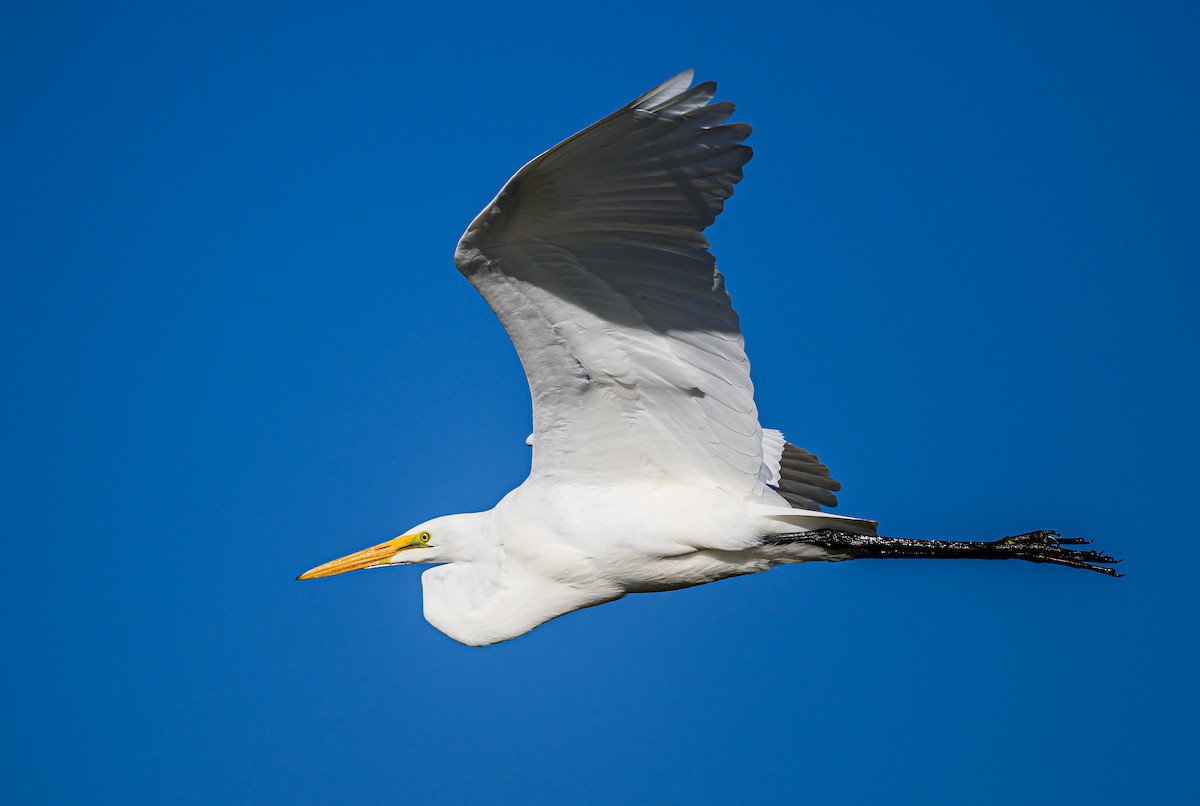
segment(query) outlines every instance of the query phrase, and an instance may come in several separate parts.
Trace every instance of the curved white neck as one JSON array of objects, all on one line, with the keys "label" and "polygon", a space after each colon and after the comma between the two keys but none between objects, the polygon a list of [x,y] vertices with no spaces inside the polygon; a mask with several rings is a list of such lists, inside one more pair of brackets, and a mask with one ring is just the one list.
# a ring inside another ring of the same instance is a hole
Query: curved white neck
[{"label": "curved white neck", "polygon": [[456,641],[471,646],[483,646],[515,638],[556,617],[586,607],[619,598],[620,592],[608,591],[601,595],[535,576],[512,563],[486,561],[444,564],[428,570],[422,575],[424,614],[430,624]]}]

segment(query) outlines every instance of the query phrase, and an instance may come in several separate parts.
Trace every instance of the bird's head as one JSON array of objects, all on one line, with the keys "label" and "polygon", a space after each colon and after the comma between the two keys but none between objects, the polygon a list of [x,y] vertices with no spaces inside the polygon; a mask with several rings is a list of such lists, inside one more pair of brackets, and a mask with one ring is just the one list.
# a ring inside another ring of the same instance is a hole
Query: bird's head
[{"label": "bird's head", "polygon": [[350,571],[394,565],[444,563],[461,559],[477,525],[473,513],[468,515],[453,515],[436,518],[419,525],[398,537],[320,565],[299,576],[301,580],[335,575]]}]

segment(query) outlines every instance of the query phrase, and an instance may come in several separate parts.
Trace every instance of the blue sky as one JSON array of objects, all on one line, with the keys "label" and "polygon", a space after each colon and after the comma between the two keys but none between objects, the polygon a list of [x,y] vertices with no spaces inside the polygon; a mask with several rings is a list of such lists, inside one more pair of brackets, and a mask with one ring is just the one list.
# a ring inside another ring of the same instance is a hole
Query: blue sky
[{"label": "blue sky", "polygon": [[[1198,14],[1190,3],[826,3],[459,4],[408,10],[397,4],[6,4],[0,15],[0,247],[4,269],[6,561],[7,786],[19,802],[173,803],[498,802],[1110,803],[1182,801],[1192,792],[1197,700],[1195,526],[1196,301],[1200,210]],[[487,508],[526,474],[530,403],[518,362],[499,325],[450,262],[456,237],[524,161],[686,66],[738,103],[757,155],[710,237],[744,323],[763,420],[821,456],[844,484],[841,512],[881,519],[885,535],[977,539],[1055,527],[1127,558],[1124,579],[1016,563],[864,562],[796,567],[676,593],[635,597],[560,619],[511,644],[469,651],[424,624],[415,568],[296,583],[296,573],[441,513]]]}]

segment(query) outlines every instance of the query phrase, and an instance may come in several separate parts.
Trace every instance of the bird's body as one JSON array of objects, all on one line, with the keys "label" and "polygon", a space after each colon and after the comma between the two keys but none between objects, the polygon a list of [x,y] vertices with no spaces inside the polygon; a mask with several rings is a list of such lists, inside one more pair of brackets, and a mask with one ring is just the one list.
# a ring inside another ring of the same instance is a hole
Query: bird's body
[{"label": "bird's body", "polygon": [[762,537],[846,524],[867,530],[871,523],[749,501],[712,486],[634,482],[622,484],[563,483],[545,482],[535,477],[518,486],[490,511],[429,521],[415,529],[433,534],[453,534],[452,542],[472,547],[461,559],[429,569],[423,575],[425,616],[431,624],[465,644],[484,644],[515,637],[559,615],[619,598],[625,594],[672,590],[765,570],[776,564],[838,558],[830,550],[810,544],[764,545]]},{"label": "bird's body", "polygon": [[301,578],[393,564],[435,563],[422,577],[428,622],[463,644],[484,645],[514,638],[557,616],[634,593],[665,591],[766,570],[777,564],[871,556],[1010,557],[1094,568],[1111,557],[1061,548],[1057,533],[1041,532],[987,544],[955,544],[878,538],[875,522],[819,511],[835,504],[838,484],[815,457],[760,426],[737,316],[702,232],[719,214],[750,157],[748,124],[728,123],[733,104],[712,102],[714,83],[690,87],[691,71],[673,78],[525,165],[471,224],[454,253],[456,265],[490,304],[514,343],[528,378],[533,402],[532,466],[529,478],[488,512],[438,517],[391,541],[318,567]]}]

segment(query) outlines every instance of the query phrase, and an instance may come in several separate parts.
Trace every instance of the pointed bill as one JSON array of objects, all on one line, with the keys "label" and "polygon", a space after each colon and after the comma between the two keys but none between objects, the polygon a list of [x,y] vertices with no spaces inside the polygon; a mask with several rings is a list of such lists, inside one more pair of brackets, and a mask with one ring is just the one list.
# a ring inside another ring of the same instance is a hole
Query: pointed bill
[{"label": "pointed bill", "polygon": [[391,564],[392,558],[401,552],[407,550],[427,547],[430,535],[426,532],[402,536],[320,565],[300,575],[297,579],[302,580],[330,576],[361,569],[381,567]]}]

